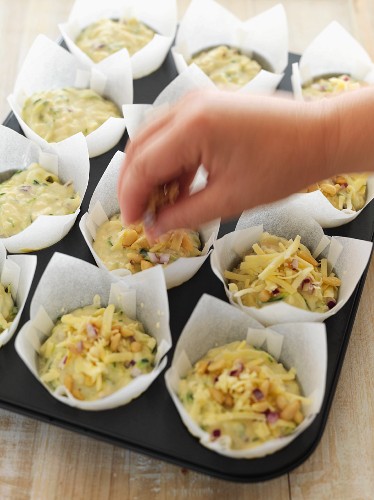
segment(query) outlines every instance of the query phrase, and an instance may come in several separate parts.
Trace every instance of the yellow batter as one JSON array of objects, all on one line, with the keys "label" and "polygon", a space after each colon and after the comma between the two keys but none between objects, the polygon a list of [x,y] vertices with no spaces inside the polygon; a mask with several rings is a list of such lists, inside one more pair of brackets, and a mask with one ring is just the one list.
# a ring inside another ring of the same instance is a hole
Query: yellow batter
[{"label": "yellow batter", "polygon": [[348,75],[344,75],[328,77],[317,78],[311,83],[303,85],[302,91],[303,95],[306,100],[317,100],[323,97],[329,97],[337,95],[343,92],[354,90],[368,85],[366,82],[355,79]]},{"label": "yellow batter", "polygon": [[327,259],[323,259],[319,262],[314,259],[307,247],[301,243],[300,236],[289,240],[269,234],[265,232],[258,243],[253,244],[251,251],[245,256],[239,266],[231,271],[225,271],[224,276],[229,282],[229,289],[237,300],[240,296],[243,305],[259,308],[271,303],[281,300],[293,306],[303,309],[322,313],[327,311],[336,305],[338,293],[338,288],[341,284],[341,280],[332,272],[328,271]]},{"label": "yellow batter", "polygon": [[153,369],[156,349],[156,340],[144,332],[142,323],[129,319],[122,310],[115,310],[115,306],[110,304],[106,307],[100,307],[100,298],[95,296],[93,304],[73,311],[64,315],[58,320],[49,337],[40,348],[39,371],[42,380],[53,390],[62,385],[66,387],[74,397],[80,400],[92,401],[109,395],[126,385],[139,375],[147,373]]},{"label": "yellow batter", "polygon": [[141,271],[159,264],[167,265],[175,261],[181,257],[192,257],[201,255],[199,248],[201,243],[197,232],[182,229],[169,232],[161,237],[154,245],[150,245],[144,233],[144,229],[143,224],[139,224],[131,225],[125,228],[120,219],[120,214],[116,214],[98,228],[93,246],[94,250],[109,270],[125,268],[134,273]]},{"label": "yellow batter", "polygon": [[39,215],[67,215],[75,212],[80,204],[80,196],[74,191],[74,187],[70,181],[62,185],[57,176],[47,171],[36,163],[32,163],[27,169],[19,171],[6,181],[0,184],[0,237],[4,238],[12,236],[27,228]]},{"label": "yellow batter", "polygon": [[7,329],[11,324],[15,317],[18,311],[18,309],[14,303],[11,295],[10,286],[5,286],[0,283],[0,333]]},{"label": "yellow batter", "polygon": [[131,56],[145,46],[153,39],[155,32],[141,22],[134,18],[118,20],[104,18],[91,24],[81,32],[75,41],[76,45],[84,52],[95,62],[97,63],[112,54],[124,48],[126,48]]},{"label": "yellow batter", "polygon": [[214,48],[200,52],[191,59],[190,63],[194,63],[220,88],[224,90],[235,90],[245,85],[257,75],[262,69],[260,64],[256,61],[243,54],[237,49],[230,48],[226,46],[219,46]]},{"label": "yellow batter", "polygon": [[185,378],[180,381],[178,392],[179,397],[188,412],[201,428],[210,434],[212,441],[224,436],[230,437],[230,448],[234,450],[253,448],[269,440],[290,434],[304,419],[300,403],[306,400],[300,395],[301,391],[296,379],[296,373],[294,369],[287,370],[270,355],[249,345],[244,341],[237,341],[211,350],[197,362]]},{"label": "yellow batter", "polygon": [[22,111],[22,118],[31,129],[48,142],[59,142],[77,133],[81,132],[86,136],[98,128],[110,117],[122,117],[120,111],[112,101],[105,99],[91,89],[64,88],[50,90],[36,93],[30,96],[25,102]]}]

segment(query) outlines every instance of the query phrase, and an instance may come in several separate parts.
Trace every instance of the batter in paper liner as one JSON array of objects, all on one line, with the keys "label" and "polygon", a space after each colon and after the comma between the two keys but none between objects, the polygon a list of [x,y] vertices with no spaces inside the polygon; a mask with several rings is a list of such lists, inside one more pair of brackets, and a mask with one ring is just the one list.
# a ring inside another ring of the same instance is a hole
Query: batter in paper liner
[{"label": "batter in paper liner", "polygon": [[342,281],[328,270],[327,259],[321,259],[319,263],[311,254],[308,248],[301,243],[301,238],[298,234],[294,240],[271,235],[265,232],[258,243],[253,245],[251,250],[243,259],[239,266],[230,271],[226,270],[223,275],[229,282],[228,288],[233,294],[234,299],[240,299],[244,306],[260,308],[277,301],[283,301],[290,305],[315,312],[326,312],[336,305],[339,287]]},{"label": "batter in paper liner", "polygon": [[0,283],[0,333],[7,329],[11,324],[15,317],[18,311],[17,307],[14,303],[11,293],[10,286],[5,286]]},{"label": "batter in paper liner", "polygon": [[336,209],[341,210],[346,209],[354,211],[358,211],[364,207],[366,201],[367,191],[367,184],[368,174],[365,173],[361,174],[346,174],[337,176],[309,186],[305,191],[310,192],[320,190],[328,200]]},{"label": "batter in paper liner", "polygon": [[36,93],[27,98],[22,109],[22,117],[25,122],[31,129],[48,142],[59,142],[77,133],[81,132],[86,136],[98,128],[111,117],[122,117],[119,108],[111,101],[104,98],[94,91],[90,89],[64,88],[44,91]]},{"label": "batter in paper liner", "polygon": [[155,32],[147,26],[135,18],[118,20],[105,18],[97,21],[86,27],[79,35],[75,41],[76,45],[84,52],[95,62],[97,63],[114,53],[124,48],[128,50],[130,56],[137,52],[149,43],[153,39]]},{"label": "batter in paper liner", "polygon": [[80,400],[90,401],[105,397],[125,386],[138,376],[149,372],[153,369],[156,349],[156,339],[145,333],[142,323],[128,318],[123,311],[115,309],[114,305],[110,304],[106,307],[100,307],[100,296],[95,296],[93,304],[73,311],[64,315],[58,320],[49,337],[40,348],[39,355],[39,371],[41,379],[53,390],[62,385],[76,398]]},{"label": "batter in paper liner", "polygon": [[74,213],[80,205],[80,197],[74,190],[72,182],[62,184],[57,176],[46,170],[37,163],[32,163],[27,169],[19,171],[6,181],[0,184],[0,237],[4,238],[12,236],[27,228],[39,215],[65,215]]},{"label": "batter in paper liner", "polygon": [[172,231],[162,236],[152,245],[148,241],[144,232],[144,225],[141,223],[124,227],[121,221],[120,214],[116,214],[97,229],[95,241],[93,243],[93,248],[108,269],[112,270],[124,268],[134,273],[145,270],[158,264],[168,265],[181,257],[193,257],[201,255],[200,247],[201,245],[199,235],[196,231],[180,229]]},{"label": "batter in paper liner", "polygon": [[224,90],[235,90],[245,85],[257,75],[262,69],[261,65],[255,60],[250,58],[236,49],[225,46],[219,46],[201,52],[191,58],[190,63],[194,63],[220,88]]},{"label": "batter in paper liner", "polygon": [[[368,174],[364,173],[362,174],[343,174],[330,179],[324,180],[306,188],[305,192],[311,192],[319,189],[334,207],[339,210],[348,209],[356,212],[364,207],[366,200],[366,189]],[[304,85],[302,90],[305,100],[317,100],[326,97],[332,97],[348,91],[355,90],[368,85],[365,81],[357,80],[348,75],[344,75],[320,78],[317,78],[311,83]]]},{"label": "batter in paper liner", "polygon": [[323,77],[314,79],[312,83],[308,83],[303,86],[302,91],[303,95],[306,100],[313,100],[320,99],[324,97],[331,97],[347,91],[355,90],[368,85],[365,81],[355,79],[348,75],[344,74],[339,76]]},{"label": "batter in paper liner", "polygon": [[300,395],[301,391],[296,379],[296,373],[294,369],[287,370],[270,355],[249,345],[244,341],[237,341],[211,350],[195,364],[186,376],[179,381],[178,395],[190,416],[202,429],[210,434],[212,441],[222,438],[229,439],[231,449],[236,450],[253,448],[269,440],[290,434],[304,419],[301,403],[307,400]]}]

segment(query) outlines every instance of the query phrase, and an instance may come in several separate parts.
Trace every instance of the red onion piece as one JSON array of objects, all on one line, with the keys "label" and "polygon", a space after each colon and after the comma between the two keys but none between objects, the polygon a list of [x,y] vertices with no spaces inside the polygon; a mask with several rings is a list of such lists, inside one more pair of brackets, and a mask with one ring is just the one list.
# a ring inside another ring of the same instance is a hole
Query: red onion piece
[{"label": "red onion piece", "polygon": [[230,376],[236,376],[236,377],[240,375],[240,373],[244,370],[244,366],[242,362],[239,361],[239,362],[234,363],[233,368],[229,373]]},{"label": "red onion piece", "polygon": [[83,342],[81,341],[79,341],[76,345],[77,352],[80,353],[83,351]]},{"label": "red onion piece", "polygon": [[220,437],[221,435],[221,430],[219,429],[214,429],[211,434],[212,434],[212,437],[216,439]]},{"label": "red onion piece", "polygon": [[163,253],[159,255],[159,262],[162,264],[167,264],[169,262],[170,258],[170,254]]},{"label": "red onion piece", "polygon": [[97,331],[95,327],[95,326],[90,323],[87,323],[86,328],[88,338],[94,339],[97,335]]},{"label": "red onion piece", "polygon": [[266,414],[266,418],[268,423],[272,424],[276,422],[279,418],[279,413],[270,411],[267,411]]},{"label": "red onion piece", "polygon": [[252,392],[253,395],[257,401],[262,401],[260,400],[264,399],[264,395],[262,391],[259,389],[254,389]]},{"label": "red onion piece", "polygon": [[148,256],[150,260],[153,264],[156,264],[160,262],[158,257],[155,253],[151,252],[148,252]]},{"label": "red onion piece", "polygon": [[292,268],[295,270],[299,269],[298,268],[298,259],[294,258],[291,263]]},{"label": "red onion piece", "polygon": [[327,303],[328,308],[331,309],[336,305],[336,301],[334,299],[330,299]]}]

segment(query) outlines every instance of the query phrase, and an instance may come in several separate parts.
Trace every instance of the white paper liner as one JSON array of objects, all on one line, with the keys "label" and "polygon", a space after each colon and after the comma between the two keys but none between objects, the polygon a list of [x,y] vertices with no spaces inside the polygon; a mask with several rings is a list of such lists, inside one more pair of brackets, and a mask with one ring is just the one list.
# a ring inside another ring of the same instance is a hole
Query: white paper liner
[{"label": "white paper liner", "polygon": [[[374,67],[369,55],[359,43],[337,22],[333,21],[316,37],[306,49],[299,62],[292,65],[292,83],[294,95],[298,100],[303,100],[302,85],[318,77],[336,74],[349,74],[354,78],[374,84]],[[302,209],[306,211],[324,228],[336,227],[352,221],[360,214],[361,210],[355,211],[345,209],[341,210],[336,209],[319,190],[311,193],[299,193],[292,198]],[[374,176],[369,176],[367,186],[367,198],[364,208],[374,197]]]},{"label": "white paper liner", "polygon": [[[177,24],[177,15],[176,0],[112,0],[103,2],[102,0],[75,0],[68,22],[59,25],[61,33],[69,49],[81,63],[90,66],[96,65],[75,43],[76,38],[82,30],[90,24],[104,18],[120,19],[133,17],[141,21],[156,32],[154,38],[143,48],[130,57],[131,66],[134,79],[141,78],[157,70],[161,65],[166,57],[174,38]],[[114,56],[112,55],[105,59],[109,60]]]},{"label": "white paper liner", "polygon": [[[117,407],[126,404],[144,392],[162,371],[167,361],[165,355],[171,346],[171,337],[169,325],[169,306],[163,274],[159,268],[155,268],[145,277],[140,273],[121,280],[89,263],[64,254],[54,253],[39,283],[32,300],[30,310],[30,319],[18,333],[15,343],[16,351],[33,374],[43,385],[53,397],[70,406],[85,410],[103,410]],[[100,296],[102,305],[106,305],[110,302],[122,307],[127,315],[142,322],[146,332],[157,340],[156,364],[152,372],[137,377],[126,386],[101,399],[93,401],[79,401],[63,385],[53,391],[40,380],[37,364],[39,348],[49,334],[55,322],[60,315],[81,307],[91,304],[96,293]],[[65,279],[69,274],[69,280]]]},{"label": "white paper liner", "polygon": [[355,219],[372,200],[374,197],[374,175],[369,175],[367,182],[367,192],[366,201],[364,207],[357,211],[349,210],[347,209],[339,210],[334,207],[322,193],[319,189],[309,193],[298,193],[292,196],[289,201],[296,211],[302,210],[319,223],[324,228],[328,228],[337,227],[350,222]]},{"label": "white paper liner", "polygon": [[[73,181],[74,190],[80,194],[81,202],[86,192],[89,176],[89,161],[86,141],[82,133],[77,134],[61,142],[46,146],[43,151],[35,143],[16,132],[4,126],[0,126],[0,172],[12,169],[24,170],[33,162],[39,163],[42,167],[58,176],[63,183]],[[29,226],[17,234],[6,238],[0,238],[0,241],[4,244],[8,251],[13,253],[35,251],[49,246],[61,240],[69,231],[73,225],[80,211],[79,207],[73,214],[55,216],[41,215]]]},{"label": "white paper liner", "polygon": [[[343,307],[350,297],[358,283],[365,269],[371,255],[372,243],[365,241],[343,237],[329,237],[323,234],[322,228],[312,219],[301,212],[296,212],[285,205],[277,204],[273,206],[267,206],[243,214],[238,222],[237,230],[226,235],[214,243],[214,249],[211,255],[211,262],[212,270],[224,285],[226,294],[231,303],[265,325],[289,322],[300,322],[323,321],[335,314]],[[261,308],[249,307],[235,301],[224,277],[224,271],[233,269],[251,249],[252,245],[259,240],[263,231],[292,240],[299,234],[304,245],[308,247],[315,258],[326,257],[330,268],[343,281],[339,288],[337,303],[332,309],[324,313],[308,311],[292,306],[281,301],[272,303]]]},{"label": "white paper liner", "polygon": [[[286,446],[309,427],[320,410],[324,398],[327,364],[327,354],[326,333],[324,324],[308,323],[290,323],[272,326],[272,328],[263,328],[254,320],[236,308],[208,295],[203,295],[193,312],[178,341],[170,369],[165,374],[166,386],[181,417],[188,430],[199,439],[202,445],[218,453],[234,458],[256,458],[275,452]],[[269,441],[255,448],[244,450],[231,450],[229,441],[224,436],[212,442],[209,434],[201,429],[192,419],[177,396],[179,380],[184,377],[193,364],[204,356],[212,348],[236,341],[245,339],[250,344],[267,351],[288,368],[294,367],[304,396],[311,399],[309,405],[303,404],[303,411],[306,418],[291,435]]]},{"label": "white paper liner", "polygon": [[[75,57],[64,49],[43,35],[39,35],[35,40],[28,53],[16,81],[13,93],[8,98],[10,106],[26,136],[45,148],[49,143],[33,131],[22,119],[22,109],[26,98],[36,92],[58,88],[70,87],[89,88],[114,102],[120,110],[123,104],[132,103],[133,99],[132,72],[129,57],[124,53],[116,53],[110,60],[106,59],[92,68],[77,61]],[[117,144],[125,131],[125,123],[123,118],[110,117],[107,121],[94,131],[87,135],[86,139],[90,157],[94,157],[107,151]]]},{"label": "white paper liner", "polygon": [[176,39],[176,43],[172,52],[177,69],[180,73],[186,69],[192,56],[202,51],[222,44],[237,48],[242,52],[250,56],[254,54],[265,60],[271,66],[272,71],[261,70],[258,75],[238,90],[242,92],[256,92],[269,93],[273,92],[281,80],[288,61],[288,31],[286,15],[283,6],[279,4],[246,21],[242,22],[230,12],[213,0],[192,0],[180,24]]},{"label": "white paper liner", "polygon": [[10,327],[0,333],[0,347],[6,344],[12,337],[16,330],[24,308],[25,304],[32,282],[36,268],[37,260],[37,256],[13,255],[7,257],[4,245],[0,241],[0,282],[5,286],[10,286],[11,294],[14,302],[18,309],[17,315],[11,323]]},{"label": "white paper liner", "polygon": [[303,99],[302,94],[302,85],[318,77],[336,74],[350,74],[354,79],[363,80],[369,83],[374,83],[374,67],[369,55],[353,36],[347,31],[337,22],[333,21],[316,37],[306,49],[301,57],[299,63],[294,63],[292,67],[292,80],[293,90],[296,98]]},{"label": "white paper liner", "polygon": [[[116,188],[121,165],[125,159],[125,154],[118,151],[112,159],[97,186],[92,196],[89,207],[88,212],[83,215],[80,221],[79,226],[86,242],[98,266],[103,269],[107,269],[106,267],[94,250],[92,245],[96,234],[96,229],[109,218],[120,211],[116,194]],[[219,227],[219,222],[215,221],[198,228],[201,240],[204,245],[201,256],[186,258],[181,258],[167,266],[162,268],[164,272],[167,288],[178,286],[191,278],[200,268],[207,258],[210,253],[210,249],[218,235]],[[126,276],[132,273],[126,269],[113,270],[109,272],[118,276]],[[148,273],[148,270],[140,272],[140,274]]]}]

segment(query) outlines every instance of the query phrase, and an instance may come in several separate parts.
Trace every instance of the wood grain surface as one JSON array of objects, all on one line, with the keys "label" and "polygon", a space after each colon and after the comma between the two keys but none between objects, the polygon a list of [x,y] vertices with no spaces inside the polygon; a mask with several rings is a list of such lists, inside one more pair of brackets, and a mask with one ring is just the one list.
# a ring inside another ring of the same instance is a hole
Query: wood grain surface
[{"label": "wood grain surface", "polygon": [[[369,272],[326,430],[317,450],[304,464],[290,474],[269,482],[249,485],[234,484],[215,479],[187,470],[77,434],[0,409],[0,498],[13,500],[30,499],[125,499],[216,499],[220,498],[245,499],[343,499],[368,500],[374,498],[374,379],[372,375],[374,356],[373,326],[374,322],[374,263],[371,263]],[[73,0],[0,0],[0,117],[2,122],[10,109],[5,99],[12,89],[18,71],[30,45],[38,33],[43,33],[55,40],[59,34],[57,23],[65,21]],[[290,50],[300,53],[327,23],[335,18],[359,40],[374,59],[374,0],[283,0],[287,12],[290,35]],[[276,4],[277,0],[221,0],[220,3],[229,8],[238,16],[245,19]],[[188,4],[188,0],[178,0],[179,15],[182,16]]]}]

